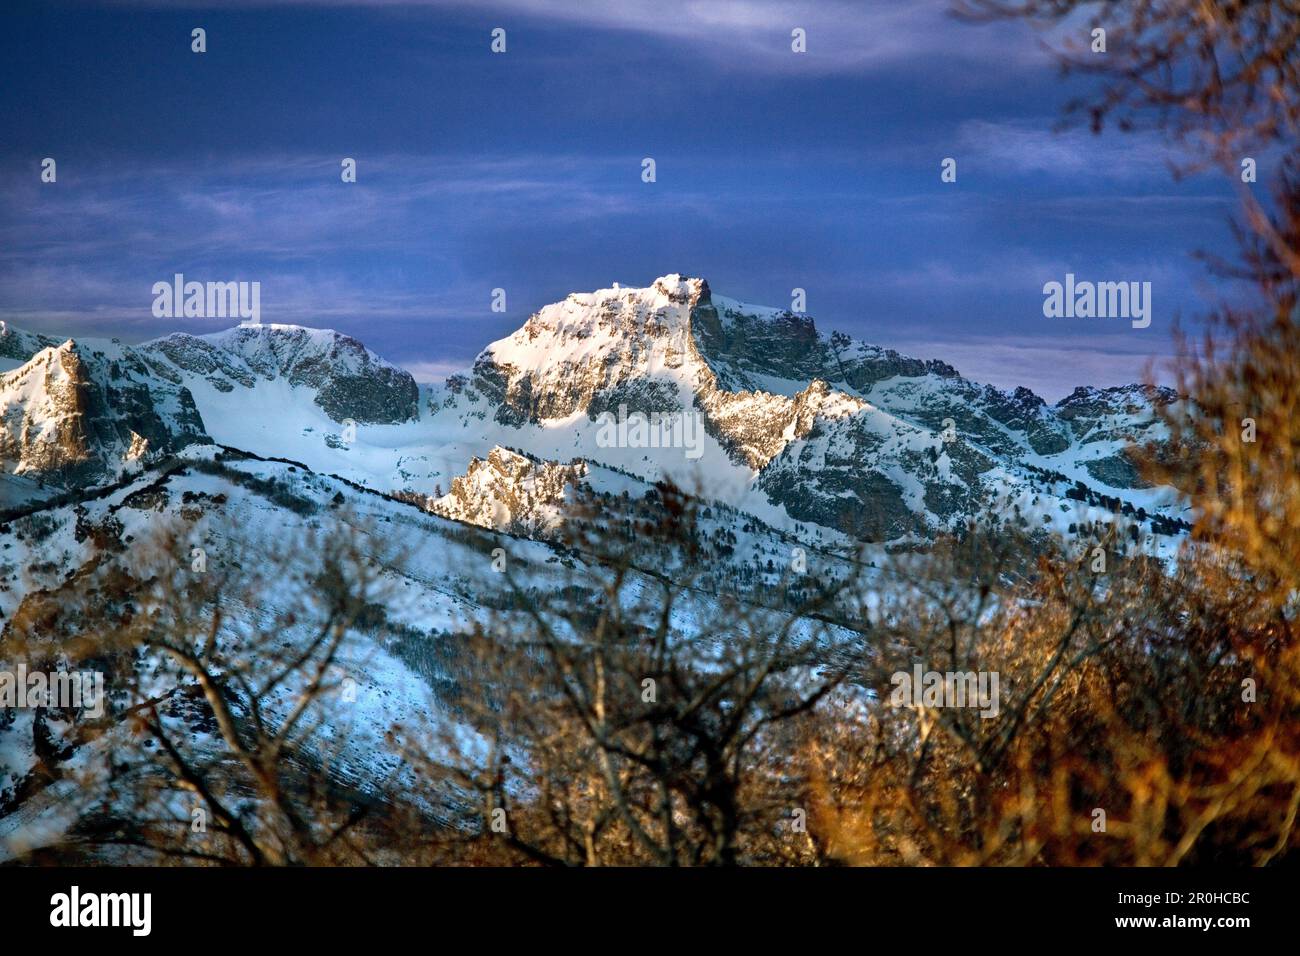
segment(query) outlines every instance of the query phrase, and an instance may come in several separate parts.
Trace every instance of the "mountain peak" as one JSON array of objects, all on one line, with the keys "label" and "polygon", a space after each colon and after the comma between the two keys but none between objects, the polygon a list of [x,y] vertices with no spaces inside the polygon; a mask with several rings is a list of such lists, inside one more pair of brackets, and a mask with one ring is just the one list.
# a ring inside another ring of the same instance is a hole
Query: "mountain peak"
[{"label": "mountain peak", "polygon": [[196,441],[207,441],[201,418],[186,387],[160,374],[131,349],[110,348],[108,352],[67,339],[58,344],[47,344],[20,367],[0,376],[0,473],[28,475],[60,485],[111,479],[150,451],[174,451]]},{"label": "mountain peak", "polygon": [[619,309],[630,303],[639,303],[643,314],[673,313],[675,309],[709,303],[711,294],[706,279],[673,273],[655,279],[650,285],[642,287],[625,286],[619,283],[589,292],[571,292],[563,301],[546,306],[533,315],[534,320],[545,313],[549,316],[566,304],[580,308]]},{"label": "mountain peak", "polygon": [[599,300],[632,296],[645,298],[660,297],[679,304],[701,297],[707,300],[710,295],[708,281],[702,278],[678,273],[669,273],[655,279],[650,285],[643,287],[627,286],[617,282],[606,288],[598,289],[590,293],[571,293],[568,298],[589,298]]},{"label": "mountain peak", "polygon": [[218,392],[229,393],[238,387],[254,388],[261,382],[279,381],[314,391],[314,403],[338,423],[350,419],[362,423],[395,423],[417,417],[418,389],[410,373],[382,359],[353,337],[331,329],[316,329],[294,325],[271,324],[267,325],[244,325],[205,335],[174,333],[142,346],[185,372],[201,375]]}]

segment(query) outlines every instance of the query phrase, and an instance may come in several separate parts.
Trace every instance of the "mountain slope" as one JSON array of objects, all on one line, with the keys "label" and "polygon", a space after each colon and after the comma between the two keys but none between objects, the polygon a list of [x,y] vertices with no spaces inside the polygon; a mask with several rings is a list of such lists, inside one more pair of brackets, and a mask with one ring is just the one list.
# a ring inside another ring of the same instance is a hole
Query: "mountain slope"
[{"label": "mountain slope", "polygon": [[198,375],[217,392],[228,394],[242,388],[252,390],[261,382],[284,381],[289,387],[309,391],[315,404],[335,422],[396,423],[415,418],[418,389],[409,373],[381,359],[353,338],[333,331],[280,325],[251,325],[202,336],[178,333],[144,344],[141,348],[168,362],[191,379]]},{"label": "mountain slope", "polygon": [[[20,367],[0,376],[0,464],[5,472],[63,488],[111,480],[132,464],[146,457],[173,452],[190,444],[209,440],[191,394],[178,380],[166,378],[131,349],[107,342],[97,347],[68,340],[57,346],[44,347]],[[0,504],[13,504],[19,496],[18,485],[0,482]]]}]

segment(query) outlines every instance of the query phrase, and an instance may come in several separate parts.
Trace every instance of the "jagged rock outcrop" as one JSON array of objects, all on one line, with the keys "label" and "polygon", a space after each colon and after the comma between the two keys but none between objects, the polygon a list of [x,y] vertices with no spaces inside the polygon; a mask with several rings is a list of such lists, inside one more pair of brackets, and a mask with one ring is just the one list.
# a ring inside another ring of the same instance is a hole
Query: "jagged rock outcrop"
[{"label": "jagged rock outcrop", "polygon": [[710,432],[725,449],[757,471],[761,470],[792,441],[808,435],[820,419],[838,419],[853,415],[867,407],[867,403],[841,392],[833,391],[825,381],[817,379],[792,399],[766,392],[727,392],[712,386],[702,392],[696,403],[707,413],[706,422]]},{"label": "jagged rock outcrop", "polygon": [[500,447],[495,447],[483,458],[472,458],[465,474],[452,480],[450,493],[431,502],[428,509],[439,515],[485,527],[531,536],[553,529],[562,521],[564,505],[572,498],[574,488],[587,473],[587,465],[580,460],[565,464],[537,461]]},{"label": "jagged rock outcrop", "polygon": [[116,477],[131,462],[209,440],[191,395],[184,386],[161,377],[133,349],[114,345],[102,350],[69,341],[42,349],[21,367],[0,376],[0,462],[7,473],[23,475],[58,486],[82,485]]}]

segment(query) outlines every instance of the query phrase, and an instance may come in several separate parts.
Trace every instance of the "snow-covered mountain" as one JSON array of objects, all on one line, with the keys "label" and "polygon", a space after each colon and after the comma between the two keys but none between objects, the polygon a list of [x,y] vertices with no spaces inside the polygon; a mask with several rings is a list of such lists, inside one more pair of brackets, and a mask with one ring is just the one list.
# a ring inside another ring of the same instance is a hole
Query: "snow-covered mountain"
[{"label": "snow-covered mountain", "polygon": [[178,378],[156,368],[137,351],[114,343],[77,343],[70,339],[56,346],[31,336],[19,347],[39,349],[17,368],[0,376],[0,507],[39,496],[35,489],[46,483],[56,488],[87,486],[113,479],[145,460],[176,451],[191,443],[209,441],[193,398]]},{"label": "snow-covered mountain", "polygon": [[[1171,391],[1143,386],[1078,390],[1052,407],[1023,387],[1010,392],[969,381],[942,361],[923,361],[817,329],[810,317],[746,304],[713,293],[706,280],[673,274],[640,289],[613,288],[572,295],[537,312],[515,333],[486,347],[467,371],[421,391],[409,375],[339,332],[278,325],[246,326],[203,337],[178,333],[134,347],[84,342],[71,366],[104,385],[84,412],[59,411],[85,390],[46,381],[48,341],[11,329],[0,350],[28,363],[5,378],[8,470],[62,485],[100,481],[131,458],[136,434],[154,451],[205,438],[264,456],[287,458],[384,492],[442,501],[441,510],[463,520],[497,526],[503,509],[528,524],[500,480],[504,448],[564,467],[578,460],[652,482],[666,478],[820,547],[922,540],[998,509],[1055,528],[1096,519],[1088,504],[1172,518],[1169,490],[1147,486],[1131,458],[1130,444],[1160,444],[1164,434],[1155,409],[1175,400]],[[110,422],[114,441],[81,441],[69,418]]]},{"label": "snow-covered mountain", "polygon": [[[650,481],[668,477],[796,535],[822,544],[924,538],[998,508],[1063,529],[1078,519],[1079,503],[1112,499],[1161,515],[1173,504],[1166,490],[1145,487],[1126,450],[1129,444],[1161,443],[1165,434],[1154,409],[1174,400],[1171,392],[1143,387],[1080,391],[1052,407],[1025,388],[1009,392],[967,381],[944,362],[919,360],[843,337],[822,335],[808,316],[748,305],[712,293],[706,281],[670,274],[644,289],[613,288],[571,296],[536,313],[514,334],[485,348],[468,372],[431,391],[426,400],[429,432],[454,444],[472,444],[472,435],[558,462],[575,458],[611,465]],[[696,416],[704,434],[697,447],[648,447],[630,439],[610,445],[605,421],[626,411],[626,415]]]},{"label": "snow-covered mountain", "polygon": [[173,334],[146,344],[142,350],[174,367],[192,389],[237,395],[249,413],[274,413],[273,397],[266,392],[281,386],[311,396],[312,402],[334,422],[397,423],[415,419],[418,389],[410,374],[376,356],[355,339],[331,330],[317,330],[291,326],[242,326],[212,335]]},{"label": "snow-covered mountain", "polygon": [[[1130,447],[1164,441],[1157,410],[1177,399],[1163,388],[1082,388],[1050,407],[1026,388],[1007,392],[969,381],[943,361],[924,361],[818,330],[811,318],[717,296],[703,279],[669,275],[644,288],[581,292],[541,309],[513,334],[488,345],[466,371],[429,388],[340,332],[279,325],[246,326],[211,335],[174,334],[136,346],[101,340],[62,341],[8,327],[0,337],[0,649],[11,626],[56,620],[70,589],[97,589],[102,581],[148,586],[132,544],[158,528],[173,529],[217,568],[225,555],[277,551],[298,532],[359,530],[379,569],[397,600],[367,616],[364,657],[354,664],[360,703],[329,762],[353,786],[402,772],[385,740],[399,712],[428,705],[423,697],[449,678],[444,651],[449,636],[510,606],[494,594],[499,554],[509,552],[512,578],[537,588],[558,587],[557,571],[591,559],[561,542],[566,509],[578,499],[627,538],[663,514],[667,479],[704,499],[699,525],[683,553],[664,554],[647,573],[668,576],[691,567],[693,601],[727,589],[761,605],[795,569],[794,594],[816,592],[851,567],[870,570],[874,552],[923,546],[937,534],[978,520],[1070,535],[1120,520],[1156,554],[1172,554],[1183,526],[1171,490],[1145,484]],[[43,833],[60,831],[51,817],[75,789],[76,726],[27,710],[0,730],[0,860],[39,818]],[[265,609],[233,601],[222,634],[232,642]],[[53,654],[66,634],[51,623],[47,636]]]}]

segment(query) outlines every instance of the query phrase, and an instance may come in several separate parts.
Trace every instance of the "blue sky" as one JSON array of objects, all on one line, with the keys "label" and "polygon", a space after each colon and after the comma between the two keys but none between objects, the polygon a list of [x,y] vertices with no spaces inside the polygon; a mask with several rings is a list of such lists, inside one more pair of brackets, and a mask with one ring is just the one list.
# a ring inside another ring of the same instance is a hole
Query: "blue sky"
[{"label": "blue sky", "polygon": [[[68,335],[115,335],[132,342],[178,330],[211,331],[228,322],[153,318],[151,285],[171,278],[261,281],[263,320],[340,328],[428,380],[462,365],[545,303],[614,282],[641,286],[670,271],[706,276],[716,291],[747,301],[784,307],[798,286],[819,326],[953,364],[970,377],[1058,398],[1075,385],[1137,380],[1148,357],[1168,352],[1174,318],[1190,324],[1223,289],[1213,286],[1192,251],[1232,252],[1226,221],[1237,205],[1232,184],[1215,174],[1174,181],[1162,143],[1153,136],[1054,132],[1063,104],[1085,87],[1063,79],[1035,36],[1018,24],[970,25],[948,17],[944,2],[622,0],[619,4],[550,0],[387,2],[9,2],[0,24],[0,317],[17,326]],[[1151,281],[1154,322],[1142,331],[1121,320],[1044,318],[1042,285],[1069,272],[1082,279]],[[41,158],[57,159],[58,183],[39,182]],[[341,158],[357,159],[358,183],[340,182]],[[507,29],[507,53],[490,53],[490,30]],[[957,158],[958,182],[940,182],[942,158]],[[792,28],[807,30],[808,53],[790,52]],[[190,52],[190,30],[206,29],[208,52]],[[506,289],[508,312],[490,312],[492,288]],[[656,159],[657,183],[641,182],[642,157]]]}]

